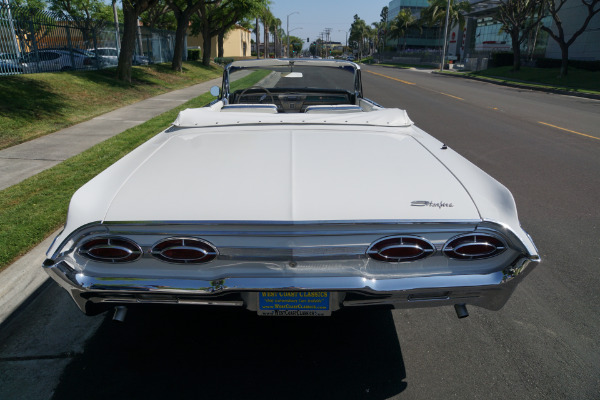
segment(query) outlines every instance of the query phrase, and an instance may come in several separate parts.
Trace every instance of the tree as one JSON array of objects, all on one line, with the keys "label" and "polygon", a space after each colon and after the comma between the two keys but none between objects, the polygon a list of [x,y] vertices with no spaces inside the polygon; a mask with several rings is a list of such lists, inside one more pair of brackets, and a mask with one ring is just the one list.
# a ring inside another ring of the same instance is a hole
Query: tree
[{"label": "tree", "polygon": [[298,37],[289,35],[289,41],[293,54],[297,54],[301,52],[304,43],[303,39],[302,39]]},{"label": "tree", "polygon": [[202,34],[203,39],[202,56],[202,63],[207,66],[210,65],[210,56],[212,52],[212,45],[211,38],[215,36],[220,37],[220,53],[222,54],[223,39],[226,32],[235,24],[255,15],[258,9],[267,2],[264,0],[219,0],[215,2],[206,3],[200,7],[193,19],[191,29],[193,34]]},{"label": "tree", "polygon": [[144,25],[154,29],[170,30],[173,31],[177,29],[177,22],[174,14],[167,4],[165,0],[159,0],[157,5],[141,14],[140,19]]},{"label": "tree", "polygon": [[404,8],[406,9],[401,9],[399,13],[395,16],[390,25],[390,37],[393,39],[397,39],[397,48],[399,48],[399,44],[400,38],[404,38],[404,43],[403,50],[407,49],[406,48],[406,33],[408,29],[416,23],[416,19],[408,8]]},{"label": "tree", "polygon": [[145,11],[155,6],[159,0],[123,0],[123,15],[124,21],[123,34],[121,42],[121,48],[117,68],[117,79],[131,83],[131,69],[135,46],[138,17]]},{"label": "tree", "polygon": [[571,38],[567,40],[563,24],[559,14],[567,0],[546,0],[546,7],[553,20],[556,27],[556,33],[553,29],[541,25],[541,29],[548,33],[551,38],[557,42],[561,50],[561,63],[560,76],[561,78],[567,75],[568,69],[569,48],[575,41],[586,29],[593,17],[600,12],[600,0],[580,0],[583,5],[587,10],[587,15],[577,30],[572,34]]},{"label": "tree", "polygon": [[377,51],[381,54],[382,49],[380,48],[382,44],[383,42],[384,44],[384,38],[386,27],[386,23],[382,21],[378,22],[375,22],[371,24],[373,26],[374,32],[374,42],[375,48],[379,50]]},{"label": "tree", "polygon": [[[446,14],[446,9],[448,9],[448,22],[446,34],[447,38],[449,33],[458,23],[460,31],[463,30],[465,23],[464,13],[465,14],[471,11],[471,4],[467,1],[450,0],[450,7],[448,7],[448,0],[429,0],[429,6],[421,11],[421,20],[429,26],[439,25],[440,31],[445,24]],[[444,42],[441,46],[445,46]]]},{"label": "tree", "polygon": [[380,22],[382,22],[384,26],[383,27],[383,47],[385,47],[387,43],[387,37],[389,21],[388,20],[389,9],[388,6],[384,6],[381,11],[380,16]]},{"label": "tree", "polygon": [[274,56],[275,58],[279,57],[278,46],[281,47],[279,38],[280,38],[281,25],[282,23],[280,19],[275,17],[271,19],[271,23],[269,27],[269,31],[271,32],[273,36],[274,50]]},{"label": "tree", "polygon": [[256,21],[255,28],[254,32],[256,37],[256,54],[258,60],[260,57],[260,30],[259,17],[257,13],[256,15]]},{"label": "tree", "polygon": [[[13,18],[31,21],[31,25],[22,26],[19,24],[15,24],[15,33],[20,44],[21,51],[27,51],[36,50],[37,43],[43,38],[52,34],[54,29],[53,18],[43,11],[47,7],[44,0],[11,0],[11,10]],[[18,46],[15,44],[15,52],[19,51]]]},{"label": "tree", "polygon": [[353,22],[351,25],[349,39],[352,47],[357,49],[359,53],[359,59],[362,59],[364,50],[365,38],[367,35],[367,26],[365,21],[359,18],[359,16],[355,13]]},{"label": "tree", "polygon": [[269,8],[266,6],[261,9],[260,13],[260,17],[263,25],[264,37],[264,57],[265,59],[269,57],[269,28],[272,21],[274,17]]},{"label": "tree", "polygon": [[247,18],[256,12],[265,4],[265,0],[227,0],[219,6],[216,5],[212,7],[212,16],[210,17],[212,25],[215,26],[216,32],[218,39],[218,57],[224,57],[224,38],[226,34],[234,28],[238,22],[247,27],[249,23],[245,22]]},{"label": "tree", "polygon": [[200,9],[212,4],[220,4],[222,0],[165,0],[170,9],[173,11],[177,24],[172,64],[172,70],[182,72],[182,62],[185,43],[185,38],[190,22],[191,17]]},{"label": "tree", "polygon": [[502,25],[502,30],[508,33],[511,37],[513,53],[513,71],[519,71],[521,63],[521,45],[528,36],[529,32],[537,27],[544,15],[543,10],[543,0],[500,0],[500,6],[495,17]]},{"label": "tree", "polygon": [[57,13],[64,14],[70,18],[75,26],[81,32],[82,38],[82,42],[81,46],[84,48],[93,48],[94,44],[93,39],[101,29],[108,25],[113,18],[112,7],[99,0],[50,0],[49,5],[51,10]]}]

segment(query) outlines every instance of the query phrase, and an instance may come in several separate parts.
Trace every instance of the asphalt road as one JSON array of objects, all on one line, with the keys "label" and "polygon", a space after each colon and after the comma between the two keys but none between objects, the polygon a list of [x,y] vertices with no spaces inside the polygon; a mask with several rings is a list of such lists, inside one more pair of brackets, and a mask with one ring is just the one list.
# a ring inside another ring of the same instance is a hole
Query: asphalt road
[{"label": "asphalt road", "polygon": [[544,262],[524,280],[504,308],[497,312],[470,307],[471,317],[458,320],[452,308],[385,311],[365,310],[343,311],[323,319],[261,319],[249,312],[218,312],[202,309],[166,309],[153,313],[133,309],[124,324],[112,322],[109,315],[84,318],[63,290],[50,283],[0,334],[0,351],[12,346],[28,348],[17,356],[0,358],[0,398],[48,398],[56,385],[55,399],[157,398],[296,399],[392,399],[599,399],[600,386],[600,303],[598,269],[600,262],[600,214],[598,207],[600,186],[600,101],[532,92],[412,71],[367,66],[363,75],[365,95],[384,106],[405,108],[417,125],[444,142],[507,186],[515,196],[523,226],[532,234]]}]

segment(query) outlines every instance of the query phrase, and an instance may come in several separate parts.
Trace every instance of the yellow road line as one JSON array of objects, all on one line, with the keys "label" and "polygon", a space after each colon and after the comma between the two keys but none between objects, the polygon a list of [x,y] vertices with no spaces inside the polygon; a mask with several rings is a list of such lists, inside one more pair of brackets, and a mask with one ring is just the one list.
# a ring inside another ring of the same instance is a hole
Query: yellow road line
[{"label": "yellow road line", "polygon": [[367,72],[390,79],[401,82],[402,83],[410,85],[417,85],[414,83],[406,81],[396,78],[391,77],[386,75],[374,72],[365,70]]},{"label": "yellow road line", "polygon": [[539,121],[538,122],[538,123],[555,128],[561,130],[565,131],[579,135],[594,139],[599,140],[600,140],[600,138],[582,133],[564,128],[547,123]]},{"label": "yellow road line", "polygon": [[448,94],[447,93],[439,92],[440,93],[443,95],[453,98],[460,100],[464,100],[464,99],[459,97]]}]

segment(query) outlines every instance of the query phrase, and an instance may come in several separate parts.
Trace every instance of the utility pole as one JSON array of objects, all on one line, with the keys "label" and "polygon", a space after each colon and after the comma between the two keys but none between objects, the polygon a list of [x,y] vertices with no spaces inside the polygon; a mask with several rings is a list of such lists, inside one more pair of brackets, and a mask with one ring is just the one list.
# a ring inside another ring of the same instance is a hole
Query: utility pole
[{"label": "utility pole", "polygon": [[327,40],[326,49],[326,59],[329,55],[330,49],[331,46],[330,39],[331,28],[325,28],[325,32]]}]

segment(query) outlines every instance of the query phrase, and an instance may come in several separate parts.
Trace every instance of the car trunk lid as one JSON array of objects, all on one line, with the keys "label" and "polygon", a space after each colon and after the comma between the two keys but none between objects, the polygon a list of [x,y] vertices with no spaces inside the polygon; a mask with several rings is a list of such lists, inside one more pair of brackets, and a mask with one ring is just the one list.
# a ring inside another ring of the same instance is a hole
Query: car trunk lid
[{"label": "car trunk lid", "polygon": [[444,165],[412,137],[412,128],[371,128],[367,131],[364,126],[347,126],[332,128],[315,125],[273,127],[247,126],[194,129],[187,129],[175,134],[129,176],[113,198],[105,217],[105,221],[312,221],[451,220],[455,221],[480,219],[478,211],[466,190]]}]

